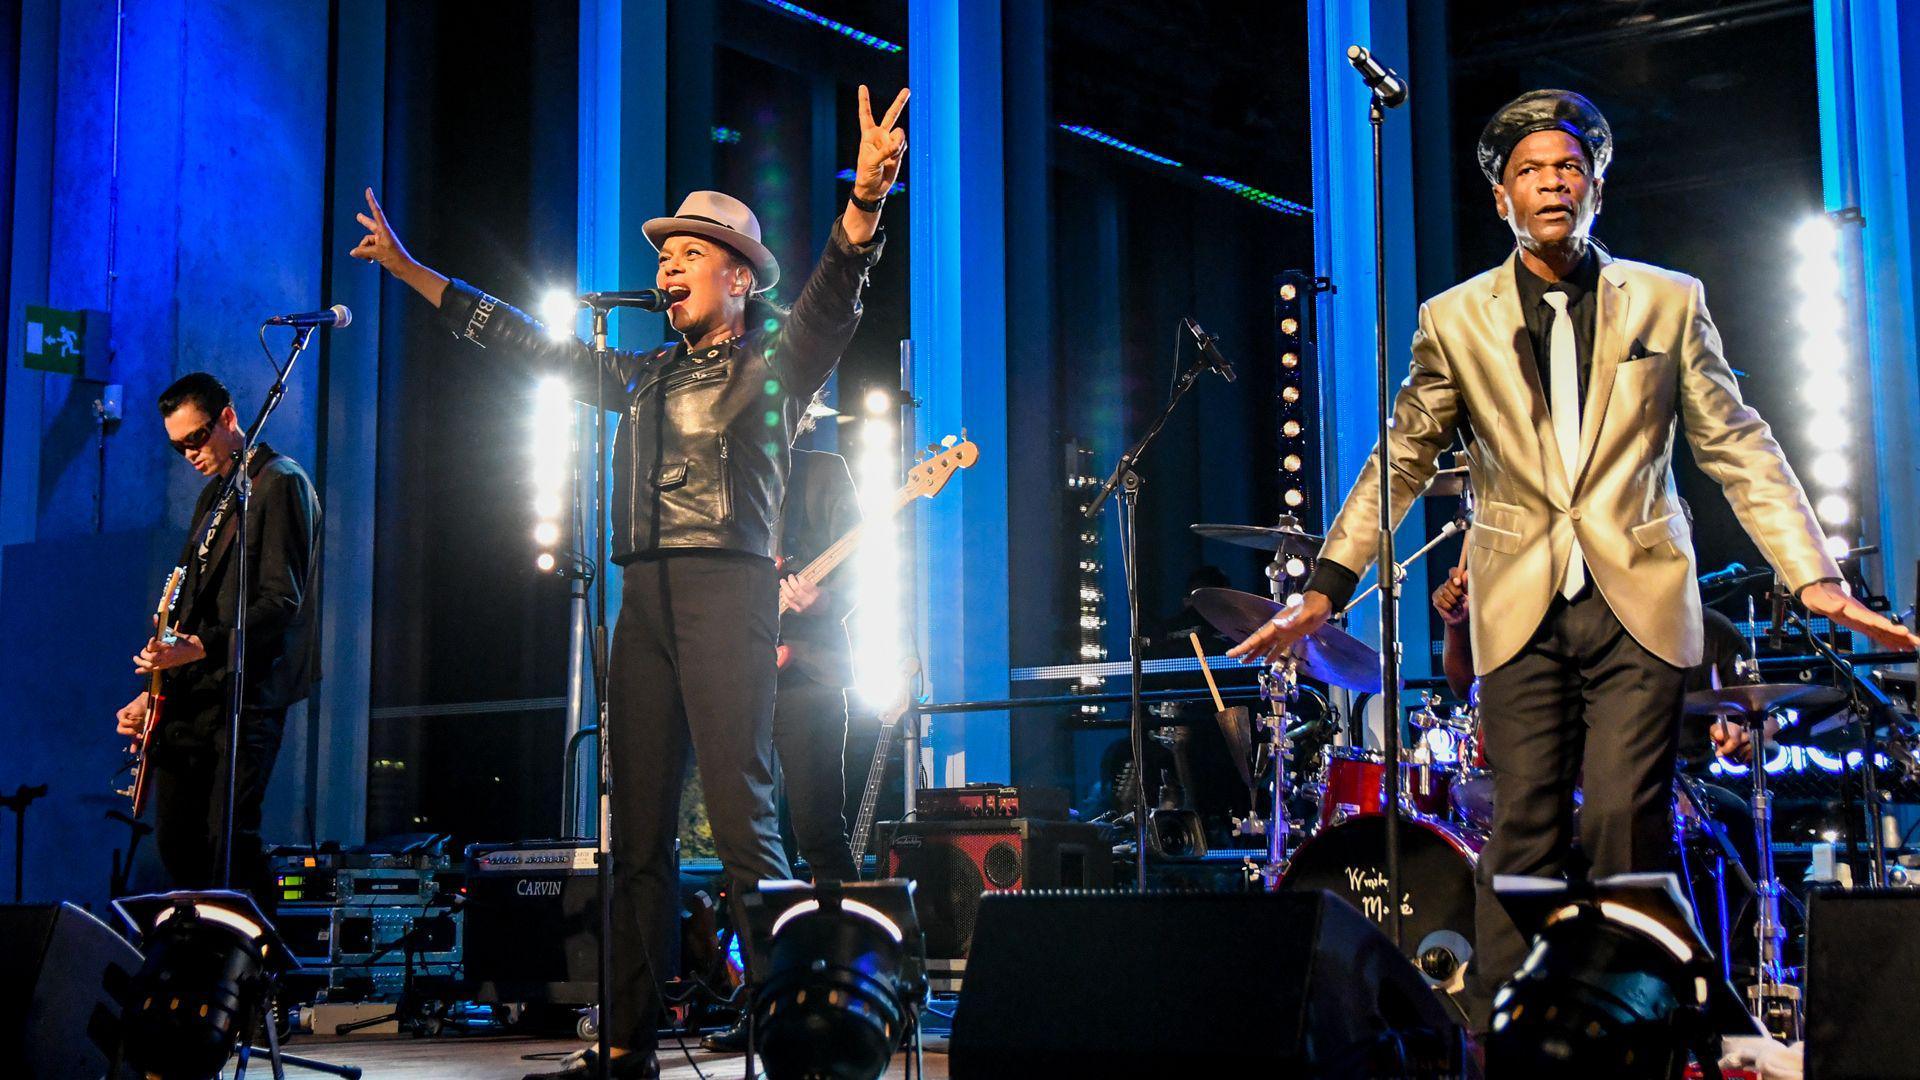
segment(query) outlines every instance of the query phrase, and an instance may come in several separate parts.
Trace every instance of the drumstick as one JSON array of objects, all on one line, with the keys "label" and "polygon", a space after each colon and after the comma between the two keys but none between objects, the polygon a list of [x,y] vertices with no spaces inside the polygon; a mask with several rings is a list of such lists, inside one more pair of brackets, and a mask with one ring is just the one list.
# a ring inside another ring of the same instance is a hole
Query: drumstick
[{"label": "drumstick", "polygon": [[1200,663],[1201,668],[1217,711],[1222,712],[1227,710],[1208,665],[1203,646],[1197,634],[1190,632],[1190,639]]}]

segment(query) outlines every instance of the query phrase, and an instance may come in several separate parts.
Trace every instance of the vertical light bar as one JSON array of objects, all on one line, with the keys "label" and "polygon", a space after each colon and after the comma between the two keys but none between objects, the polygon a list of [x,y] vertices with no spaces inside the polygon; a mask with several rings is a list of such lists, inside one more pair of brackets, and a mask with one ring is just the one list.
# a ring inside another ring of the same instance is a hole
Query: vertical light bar
[{"label": "vertical light bar", "polygon": [[1797,256],[1792,279],[1797,300],[1801,401],[1806,411],[1805,441],[1816,450],[1805,475],[1817,517],[1830,534],[1830,544],[1844,551],[1849,539],[1858,535],[1853,460],[1855,418],[1852,403],[1857,364],[1848,347],[1850,316],[1843,294],[1838,228],[1827,214],[1810,216],[1796,230],[1792,242]]},{"label": "vertical light bar", "polygon": [[565,379],[550,374],[537,383],[529,425],[529,462],[533,496],[533,539],[537,552],[535,562],[541,572],[555,572],[562,568],[560,556],[571,532],[569,508],[574,444],[572,392]]},{"label": "vertical light bar", "polygon": [[854,465],[861,509],[868,526],[857,560],[858,605],[855,611],[855,683],[867,704],[879,709],[896,702],[904,689],[899,672],[902,636],[902,587],[898,525],[894,518],[893,496],[899,483],[899,431],[892,414],[896,411],[892,394],[869,395],[859,427]]}]

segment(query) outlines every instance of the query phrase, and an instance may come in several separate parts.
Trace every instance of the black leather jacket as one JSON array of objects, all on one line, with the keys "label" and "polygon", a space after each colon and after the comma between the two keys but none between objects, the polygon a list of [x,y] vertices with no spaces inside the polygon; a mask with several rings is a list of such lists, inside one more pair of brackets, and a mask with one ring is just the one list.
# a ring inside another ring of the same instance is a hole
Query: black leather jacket
[{"label": "black leather jacket", "polygon": [[[820,261],[787,312],[759,299],[747,304],[747,332],[740,338],[690,355],[684,342],[669,343],[649,352],[609,351],[606,371],[609,402],[625,398],[625,411],[616,433],[613,463],[613,559],[620,564],[669,549],[734,550],[771,558],[789,467],[789,448],[808,402],[830,374],[853,335],[861,315],[860,295],[885,240],[879,233],[867,244],[853,245],[837,220]],[[438,312],[449,331],[489,350],[503,350],[554,366],[568,365],[575,374],[574,393],[588,401],[595,395],[592,348],[577,339],[556,340],[529,315],[456,279],[450,283]]]}]

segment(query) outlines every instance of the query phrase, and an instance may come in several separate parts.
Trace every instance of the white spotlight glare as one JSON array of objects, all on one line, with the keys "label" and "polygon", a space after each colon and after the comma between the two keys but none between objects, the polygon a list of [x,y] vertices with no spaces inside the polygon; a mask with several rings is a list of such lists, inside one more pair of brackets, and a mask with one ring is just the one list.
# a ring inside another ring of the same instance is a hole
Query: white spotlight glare
[{"label": "white spotlight glare", "polygon": [[1813,460],[1810,469],[1810,474],[1816,483],[1826,488],[1843,488],[1851,481],[1851,465],[1844,454],[1827,452],[1821,454]]},{"label": "white spotlight glare", "polygon": [[867,413],[873,416],[883,416],[894,406],[894,396],[883,388],[873,388],[868,391],[864,400],[864,406]]},{"label": "white spotlight glare", "polygon": [[557,340],[564,340],[574,335],[578,302],[571,292],[554,287],[544,294],[538,305],[539,317],[549,336]]},{"label": "white spotlight glare", "polygon": [[1809,295],[1803,298],[1797,310],[1798,323],[1812,335],[1821,336],[1838,335],[1844,319],[1844,309],[1840,301],[1832,295]]},{"label": "white spotlight glare", "polygon": [[555,556],[550,552],[542,552],[536,557],[535,564],[537,569],[543,573],[552,572],[557,564]]},{"label": "white spotlight glare", "polygon": [[1843,535],[1837,534],[1830,534],[1825,539],[1824,547],[1829,556],[1837,560],[1843,558],[1850,549],[1850,545],[1847,538]]},{"label": "white spotlight glare", "polygon": [[1801,364],[1810,371],[1845,370],[1850,366],[1850,356],[1843,341],[1837,336],[1810,337],[1801,344],[1798,355]]},{"label": "white spotlight glare", "polygon": [[559,528],[556,522],[550,521],[542,521],[536,524],[533,534],[534,540],[539,546],[549,548],[558,543],[559,537]]},{"label": "white spotlight glare", "polygon": [[544,491],[537,495],[534,501],[534,511],[537,517],[550,520],[558,518],[562,509],[561,499],[556,491]]},{"label": "white spotlight glare", "polygon": [[1801,262],[1794,272],[1794,282],[1798,290],[1810,297],[1829,298],[1839,293],[1841,284],[1838,266],[1829,258],[1810,258]]},{"label": "white spotlight glare", "polygon": [[1837,237],[1833,223],[1826,215],[1820,214],[1807,218],[1795,231],[1794,240],[1795,247],[1802,256],[1809,259],[1831,258],[1837,246]]},{"label": "white spotlight glare", "polygon": [[1816,505],[1817,516],[1825,524],[1831,526],[1842,526],[1850,523],[1852,515],[1851,503],[1844,496],[1837,494],[1829,494],[1821,498]]}]

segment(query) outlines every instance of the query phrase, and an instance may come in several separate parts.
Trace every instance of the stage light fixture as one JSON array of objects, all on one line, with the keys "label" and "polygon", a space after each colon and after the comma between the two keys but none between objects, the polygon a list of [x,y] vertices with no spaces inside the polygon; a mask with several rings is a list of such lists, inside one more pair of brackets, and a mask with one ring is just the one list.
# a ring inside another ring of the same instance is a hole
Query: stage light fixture
[{"label": "stage light fixture", "polygon": [[1825,549],[1829,556],[1837,560],[1845,557],[1851,546],[1847,537],[1841,534],[1830,534],[1825,539]]},{"label": "stage light fixture", "polygon": [[1845,455],[1829,451],[1816,457],[1811,464],[1810,473],[1816,483],[1828,488],[1844,488],[1851,480],[1851,465]]},{"label": "stage light fixture", "polygon": [[227,891],[185,891],[121,898],[112,905],[138,937],[145,961],[128,985],[123,1022],[124,1055],[144,1075],[161,1075],[173,1080],[195,1080],[217,1076],[242,1040],[251,1041],[271,1000],[275,976],[293,966],[285,946],[252,899],[243,893]]},{"label": "stage light fixture", "polygon": [[1281,323],[1281,332],[1285,335],[1290,337],[1297,336],[1299,329],[1299,324],[1297,320],[1292,318],[1284,318]]},{"label": "stage light fixture", "polygon": [[1298,489],[1289,489],[1285,492],[1284,501],[1289,508],[1296,508],[1302,505],[1304,501],[1304,494]]},{"label": "stage light fixture", "polygon": [[1283,435],[1288,438],[1298,438],[1302,433],[1302,426],[1298,421],[1292,420],[1288,420],[1283,423],[1282,428]]},{"label": "stage light fixture", "polygon": [[912,882],[896,879],[873,882],[811,886],[795,881],[764,881],[745,901],[751,944],[753,1040],[771,1080],[871,1080],[881,1076],[916,1023],[927,992],[923,938],[914,911]]},{"label": "stage light fixture", "polygon": [[[869,523],[857,564],[855,626],[855,682],[864,700],[876,709],[893,704],[905,690],[900,670],[903,587],[897,523],[893,518],[893,495],[900,482],[899,431],[889,414],[894,406],[894,397],[885,390],[873,390],[866,397],[869,415],[861,421],[854,467],[863,518]],[[876,416],[874,394],[881,395],[882,408]]]},{"label": "stage light fixture", "polygon": [[537,549],[535,565],[542,572],[552,572],[559,563],[556,552],[566,539],[567,509],[571,504],[572,469],[574,454],[574,401],[569,382],[558,376],[546,376],[536,384],[530,419],[529,464],[533,493],[532,505],[535,519],[532,536]]},{"label": "stage light fixture", "polygon": [[1500,901],[1533,943],[1519,972],[1496,992],[1486,1050],[1488,1075],[1676,1078],[1685,1069],[1690,1052],[1705,1056],[1723,1034],[1755,1034],[1754,1026],[1695,925],[1676,879],[1670,874],[1635,874],[1574,886],[1559,880],[1499,877],[1494,885]]},{"label": "stage light fixture", "polygon": [[570,291],[554,288],[543,294],[538,306],[539,318],[549,336],[556,340],[565,340],[574,336],[579,307],[578,300]]},{"label": "stage light fixture", "polygon": [[1820,497],[1816,505],[1816,513],[1823,524],[1833,527],[1848,525],[1851,521],[1853,514],[1851,503],[1841,494],[1829,494]]},{"label": "stage light fixture", "polygon": [[1818,214],[1801,223],[1794,232],[1792,245],[1798,257],[1791,275],[1798,297],[1797,320],[1803,332],[1798,350],[1802,368],[1800,399],[1807,406],[1806,443],[1817,451],[1806,472],[1817,516],[1828,528],[1840,528],[1853,523],[1856,468],[1853,459],[1853,418],[1857,410],[1849,307],[1841,257],[1839,223],[1830,215]]}]

